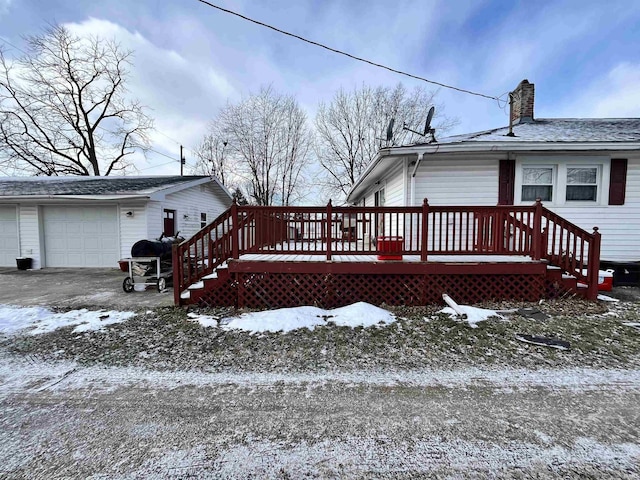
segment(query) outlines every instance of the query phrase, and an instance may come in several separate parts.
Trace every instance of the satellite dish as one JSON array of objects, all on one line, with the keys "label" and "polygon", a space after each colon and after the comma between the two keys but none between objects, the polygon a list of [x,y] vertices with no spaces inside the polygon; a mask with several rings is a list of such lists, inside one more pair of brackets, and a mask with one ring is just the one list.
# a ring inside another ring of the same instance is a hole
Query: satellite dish
[{"label": "satellite dish", "polygon": [[425,124],[424,131],[422,132],[417,131],[410,128],[404,123],[403,129],[411,132],[418,136],[425,137],[430,134],[432,139],[428,143],[435,142],[435,129],[431,129],[431,122],[433,118],[435,112],[435,108],[433,105],[429,110]]},{"label": "satellite dish", "polygon": [[389,142],[392,140],[393,132],[393,127],[395,122],[395,118],[391,118],[387,128],[386,135],[386,141]]},{"label": "satellite dish", "polygon": [[425,125],[423,136],[425,136],[429,133],[430,133],[431,126],[431,122],[435,112],[435,107],[433,106],[432,105],[430,109],[429,109]]}]

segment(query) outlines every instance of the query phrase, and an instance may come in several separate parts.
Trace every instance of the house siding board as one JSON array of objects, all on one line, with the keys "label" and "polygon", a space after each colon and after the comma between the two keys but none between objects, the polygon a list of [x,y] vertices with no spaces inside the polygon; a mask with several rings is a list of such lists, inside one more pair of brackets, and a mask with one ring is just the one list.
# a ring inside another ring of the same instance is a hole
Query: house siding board
[{"label": "house siding board", "polygon": [[151,201],[147,203],[145,219],[146,221],[146,239],[157,239],[163,232],[164,227],[163,224],[163,207],[161,202],[157,201]]},{"label": "house siding board", "polygon": [[42,268],[42,252],[43,244],[41,243],[40,208],[36,205],[20,205],[18,209],[19,225],[19,232],[21,256],[33,258],[32,268],[37,269]]},{"label": "house siding board", "polygon": [[191,237],[201,229],[200,222],[200,213],[207,213],[207,222],[209,223],[227,209],[230,203],[225,203],[217,196],[209,185],[202,185],[187,189],[168,195],[162,205],[162,209],[170,209],[176,211],[176,231],[180,231],[180,236],[187,238]]},{"label": "house siding board", "polygon": [[396,166],[391,170],[386,178],[385,185],[385,206],[400,206],[405,205],[405,197],[403,185],[404,176],[403,175],[403,165],[400,164]]},{"label": "house siding board", "polygon": [[[119,211],[120,235],[120,254],[121,258],[126,258],[131,256],[131,248],[133,244],[140,240],[154,238],[148,236],[147,223],[147,210],[145,204],[119,204]],[[127,212],[132,212],[132,216],[127,216]]]},{"label": "house siding board", "polygon": [[415,197],[416,205],[421,205],[422,199],[427,198],[430,205],[496,205],[498,201],[499,158],[481,159],[466,158],[453,161],[452,159],[440,160],[424,159],[417,171],[415,181]]}]

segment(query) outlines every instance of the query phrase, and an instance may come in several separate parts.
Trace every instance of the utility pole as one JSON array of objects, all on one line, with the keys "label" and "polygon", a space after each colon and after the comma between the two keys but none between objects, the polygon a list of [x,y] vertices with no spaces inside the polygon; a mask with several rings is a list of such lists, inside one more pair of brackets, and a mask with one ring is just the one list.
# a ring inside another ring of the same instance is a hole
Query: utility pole
[{"label": "utility pole", "polygon": [[180,145],[180,176],[183,176],[183,172],[185,163],[185,159],[183,155],[183,147],[184,146]]}]

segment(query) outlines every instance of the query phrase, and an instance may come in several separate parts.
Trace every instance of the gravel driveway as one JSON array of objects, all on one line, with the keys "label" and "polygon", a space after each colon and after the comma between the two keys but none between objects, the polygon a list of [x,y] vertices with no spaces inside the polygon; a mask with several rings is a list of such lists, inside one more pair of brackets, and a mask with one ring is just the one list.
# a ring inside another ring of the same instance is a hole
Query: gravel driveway
[{"label": "gravel driveway", "polygon": [[3,478],[188,479],[411,478],[636,478],[640,477],[640,376],[637,371],[572,369],[531,371],[514,369],[489,369],[427,370],[420,372],[358,372],[319,375],[207,374],[192,372],[151,372],[133,368],[82,368],[74,370],[59,364],[44,373],[40,366],[12,363],[12,374],[6,374],[0,389],[0,474]]},{"label": "gravel driveway", "polygon": [[173,293],[171,289],[159,294],[153,287],[141,292],[125,293],[121,287],[126,274],[117,269],[93,268],[50,268],[39,270],[20,271],[15,269],[0,269],[0,304],[23,305],[27,306],[42,305],[57,307],[73,307],[132,309],[173,305]]}]

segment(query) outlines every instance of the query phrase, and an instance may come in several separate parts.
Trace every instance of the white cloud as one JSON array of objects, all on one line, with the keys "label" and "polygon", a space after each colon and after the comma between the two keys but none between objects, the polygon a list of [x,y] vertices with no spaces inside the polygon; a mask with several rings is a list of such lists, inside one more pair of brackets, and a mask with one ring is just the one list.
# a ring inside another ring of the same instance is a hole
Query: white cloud
[{"label": "white cloud", "polygon": [[[228,98],[238,96],[236,89],[226,75],[216,68],[211,59],[206,63],[188,58],[173,50],[158,47],[138,32],[132,32],[117,24],[106,20],[91,18],[80,23],[64,24],[73,33],[82,37],[91,35],[106,38],[114,38],[125,48],[134,51],[133,62],[127,87],[132,97],[137,99],[148,108],[148,112],[154,119],[157,131],[151,134],[151,145],[153,149],[178,158],[179,154],[179,143],[190,149],[198,144],[205,132],[207,123]],[[135,164],[147,174],[174,174],[179,172],[179,163],[171,164],[155,169],[148,169],[151,165],[168,163],[171,159],[149,152],[150,162],[136,156]]]},{"label": "white cloud", "polygon": [[625,61],[612,69],[602,81],[592,89],[590,96],[583,102],[592,107],[589,116],[602,117],[640,117],[640,90],[638,87],[640,84],[640,64],[632,64]]},{"label": "white cloud", "polygon": [[598,117],[605,118],[628,117],[640,117],[640,91],[638,87],[640,83],[640,63],[621,62],[610,70],[586,85],[585,89],[577,93],[576,97],[559,106],[553,116],[566,117]]}]

